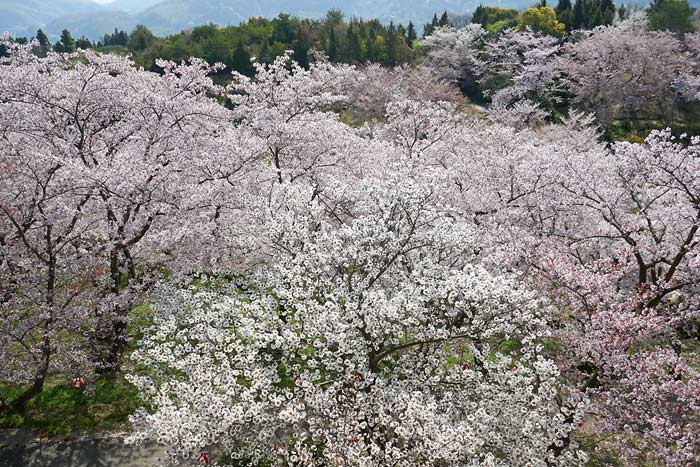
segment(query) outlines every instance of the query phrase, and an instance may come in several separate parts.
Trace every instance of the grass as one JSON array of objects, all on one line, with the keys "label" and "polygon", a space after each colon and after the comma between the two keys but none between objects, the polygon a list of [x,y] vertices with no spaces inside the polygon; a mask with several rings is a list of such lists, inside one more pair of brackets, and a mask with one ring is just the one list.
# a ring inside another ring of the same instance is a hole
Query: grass
[{"label": "grass", "polygon": [[[104,376],[95,382],[89,382],[85,388],[73,389],[67,381],[53,381],[47,385],[42,393],[29,403],[24,413],[18,414],[0,415],[0,428],[23,428],[42,436],[65,437],[89,433],[124,430],[128,429],[128,416],[136,410],[141,404],[136,388],[118,375]],[[7,400],[13,400],[23,389],[18,386],[0,383],[0,390]],[[94,384],[94,391],[87,391],[89,384]]]}]

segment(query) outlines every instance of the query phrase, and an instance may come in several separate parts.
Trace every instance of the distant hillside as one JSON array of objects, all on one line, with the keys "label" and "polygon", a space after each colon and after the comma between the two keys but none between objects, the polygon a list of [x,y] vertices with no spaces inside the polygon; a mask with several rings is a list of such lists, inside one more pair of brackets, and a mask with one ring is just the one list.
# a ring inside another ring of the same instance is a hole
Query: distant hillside
[{"label": "distant hillside", "polygon": [[390,0],[379,2],[375,0],[260,0],[256,1],[244,0],[164,0],[152,6],[139,15],[139,21],[149,27],[158,35],[176,33],[183,29],[210,22],[223,26],[237,24],[253,16],[273,17],[282,12],[308,18],[320,18],[330,9],[335,8],[344,12],[347,17],[376,18],[386,23],[390,21],[406,24],[411,21],[418,25],[428,22],[434,13],[446,10],[452,13],[472,12],[480,3],[486,3],[517,8],[522,8],[537,2],[533,0],[513,0],[490,2],[474,0]]},{"label": "distant hillside", "polygon": [[105,8],[103,10],[64,16],[53,19],[47,23],[44,27],[45,32],[51,37],[58,36],[63,29],[68,29],[76,37],[84,36],[91,39],[97,39],[103,36],[107,32],[111,32],[116,28],[131,31],[138,23],[137,18],[123,11],[116,11]]},{"label": "distant hillside", "polygon": [[39,26],[43,26],[52,20],[61,16],[72,16],[84,13],[93,13],[99,8],[93,1],[87,0],[0,0],[0,32],[10,32],[15,35],[22,35],[33,34]]},{"label": "distant hillside", "polygon": [[91,39],[97,39],[107,32],[113,31],[115,27],[128,30],[137,24],[144,24],[158,35],[172,34],[195,26],[212,22],[221,26],[236,25],[254,16],[274,17],[283,12],[307,18],[321,18],[329,9],[336,8],[344,12],[346,17],[377,18],[382,21],[407,24],[411,20],[418,26],[429,21],[434,13],[446,10],[456,14],[471,12],[481,3],[508,7],[521,8],[534,4],[537,0],[505,0],[493,1],[471,0],[388,0],[384,1],[368,0],[164,0],[157,3],[153,0],[117,0],[97,3],[90,0],[0,0],[0,31],[8,31],[20,36],[32,36],[40,26],[52,40],[56,39],[62,29],[68,28],[75,38],[84,35]]}]

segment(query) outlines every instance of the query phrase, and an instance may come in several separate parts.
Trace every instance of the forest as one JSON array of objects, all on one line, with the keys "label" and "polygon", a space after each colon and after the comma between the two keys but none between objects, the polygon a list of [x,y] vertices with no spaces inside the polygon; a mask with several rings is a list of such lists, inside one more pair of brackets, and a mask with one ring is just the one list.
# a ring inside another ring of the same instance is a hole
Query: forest
[{"label": "forest", "polygon": [[32,41],[3,35],[0,62],[0,428],[28,428],[54,437],[99,430],[127,431],[127,445],[155,442],[167,447],[172,461],[252,467],[407,467],[692,466],[700,463],[700,32],[695,32],[694,13],[684,0],[660,0],[646,9],[616,6],[607,0],[561,0],[555,9],[543,3],[520,11],[481,6],[463,25],[436,14],[418,39],[415,27],[344,18],[335,10],[319,22],[284,16],[223,28],[207,25],[160,40],[143,28],[107,34],[99,44],[73,41],[68,30],[54,46],[39,34]]}]

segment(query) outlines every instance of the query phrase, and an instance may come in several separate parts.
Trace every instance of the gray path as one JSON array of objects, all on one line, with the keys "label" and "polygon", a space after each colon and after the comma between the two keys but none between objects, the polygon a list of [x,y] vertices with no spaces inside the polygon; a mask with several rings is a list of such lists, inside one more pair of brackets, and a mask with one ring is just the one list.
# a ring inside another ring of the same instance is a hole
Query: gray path
[{"label": "gray path", "polygon": [[162,467],[169,465],[163,448],[157,445],[127,446],[119,437],[89,437],[68,441],[41,441],[35,440],[31,433],[24,430],[0,430],[0,467],[149,467],[153,466]]}]

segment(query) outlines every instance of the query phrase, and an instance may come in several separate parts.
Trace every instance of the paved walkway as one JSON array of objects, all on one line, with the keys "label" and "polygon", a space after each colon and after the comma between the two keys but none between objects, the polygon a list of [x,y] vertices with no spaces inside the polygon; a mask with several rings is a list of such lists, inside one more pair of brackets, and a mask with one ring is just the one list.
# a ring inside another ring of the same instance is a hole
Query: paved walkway
[{"label": "paved walkway", "polygon": [[154,444],[138,446],[125,445],[120,437],[86,437],[68,441],[44,441],[36,440],[31,433],[25,430],[0,430],[0,467],[150,467],[154,466],[165,467],[167,458],[162,447]]}]

